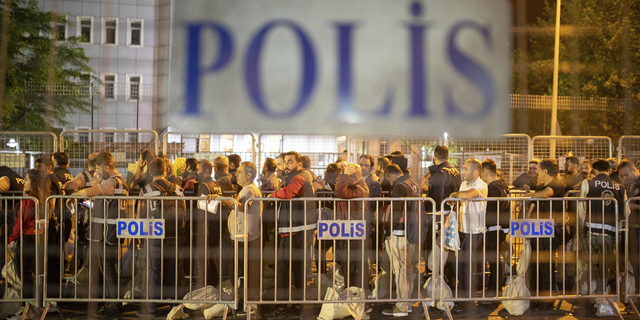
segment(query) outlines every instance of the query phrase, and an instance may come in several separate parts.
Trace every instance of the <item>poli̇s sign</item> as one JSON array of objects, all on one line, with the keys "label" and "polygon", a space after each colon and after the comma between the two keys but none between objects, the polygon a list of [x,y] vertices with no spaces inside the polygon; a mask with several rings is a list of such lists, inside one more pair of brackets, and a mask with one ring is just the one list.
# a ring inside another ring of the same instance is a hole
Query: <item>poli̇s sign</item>
[{"label": "poli\u0307s sign", "polygon": [[345,239],[356,240],[364,240],[366,235],[366,220],[319,220],[317,224],[318,232],[318,239],[323,240]]},{"label": "poli\u0307s sign", "polygon": [[117,238],[134,238],[157,239],[165,239],[165,219],[117,219]]},{"label": "poli\u0307s sign", "polygon": [[512,118],[507,110],[512,76],[510,38],[511,9],[507,1],[501,0],[348,0],[190,0],[176,6],[172,41],[170,106],[171,124],[183,132],[209,132],[212,127],[220,131],[291,131],[336,134],[393,134],[430,135],[446,131],[457,135],[492,136],[507,132]]},{"label": "poli\u0307s sign", "polygon": [[518,238],[554,238],[555,229],[554,219],[512,219],[510,225],[510,233],[511,237]]}]

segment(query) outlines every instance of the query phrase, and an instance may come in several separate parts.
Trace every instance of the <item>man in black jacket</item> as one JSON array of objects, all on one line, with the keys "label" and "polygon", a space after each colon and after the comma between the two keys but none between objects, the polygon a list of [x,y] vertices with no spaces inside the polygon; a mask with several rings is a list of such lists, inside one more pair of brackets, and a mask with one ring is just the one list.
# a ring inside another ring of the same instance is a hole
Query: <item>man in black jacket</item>
[{"label": "man in black jacket", "polygon": [[[487,230],[486,235],[486,258],[489,262],[489,266],[490,274],[488,284],[489,291],[494,289],[503,287],[504,283],[502,275],[504,269],[499,257],[499,246],[506,238],[510,225],[510,212],[511,204],[507,201],[488,201],[486,209],[486,226]],[[488,198],[506,198],[508,187],[505,181],[497,179],[497,165],[492,159],[487,159],[482,162],[482,168],[481,177],[487,185],[488,189]],[[494,296],[498,296],[497,290]]]},{"label": "man in black jacket", "polygon": [[449,156],[449,149],[445,146],[437,146],[434,151],[433,157],[434,165],[429,167],[429,171],[430,177],[427,181],[428,185],[428,197],[432,198],[435,202],[436,208],[426,207],[427,212],[434,211],[441,211],[441,203],[444,199],[449,197],[451,193],[458,191],[461,184],[461,179],[459,171],[448,162]]},{"label": "man in black jacket", "polygon": [[[411,298],[416,279],[413,256],[416,244],[423,240],[419,238],[426,236],[426,228],[421,228],[426,221],[424,215],[420,218],[422,211],[422,205],[420,201],[392,201],[389,216],[385,221],[387,221],[387,239],[384,244],[391,261],[391,267],[395,276],[396,294],[397,299],[407,299]],[[389,164],[385,169],[385,177],[392,185],[390,198],[397,198],[420,197],[419,187],[409,176],[404,174],[397,164]],[[407,302],[398,302],[391,308],[382,311],[383,315],[399,317],[408,315],[411,310],[411,305]]]}]

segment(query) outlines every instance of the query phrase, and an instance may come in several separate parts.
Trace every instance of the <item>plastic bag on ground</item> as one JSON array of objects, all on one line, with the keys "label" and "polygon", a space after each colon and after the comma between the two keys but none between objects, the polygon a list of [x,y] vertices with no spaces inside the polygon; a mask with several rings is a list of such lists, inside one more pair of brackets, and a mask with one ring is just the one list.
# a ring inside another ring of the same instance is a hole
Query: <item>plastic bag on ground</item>
[{"label": "plastic bag on ground", "polygon": [[226,308],[229,305],[220,304],[216,304],[207,309],[203,309],[203,312],[204,318],[208,320],[217,317],[221,317],[224,315]]},{"label": "plastic bag on ground", "polygon": [[448,258],[449,250],[445,249],[442,258],[441,262],[440,257],[441,246],[439,242],[439,238],[438,237],[435,244],[433,249],[430,253],[428,257],[427,263],[427,267],[432,271],[436,271],[436,268],[441,268],[442,265],[442,261],[446,262]]},{"label": "plastic bag on ground", "polygon": [[346,301],[341,303],[325,303],[323,304],[319,315],[317,319],[320,320],[324,320],[343,319],[351,316],[356,319],[367,319],[369,318],[364,309],[364,303],[348,303],[347,300],[363,300],[365,296],[363,288],[351,287],[342,291],[334,290],[334,288],[328,287],[324,300],[327,301]]},{"label": "plastic bag on ground", "polygon": [[[522,252],[516,268],[517,271],[517,275],[513,277],[509,277],[505,286],[502,292],[502,296],[511,298],[520,297],[526,298],[531,296],[526,283],[526,278],[525,276],[530,262],[531,252],[531,247],[530,243],[527,239],[523,246]],[[503,300],[502,303],[506,310],[512,315],[520,316],[530,307],[530,301],[526,299],[524,300]]]},{"label": "plastic bag on ground", "polygon": [[[436,307],[441,310],[445,310],[445,303],[440,300],[445,299],[453,298],[453,294],[451,289],[446,282],[442,282],[442,277],[435,277],[435,281],[432,277],[428,278],[423,287],[425,290],[425,298],[430,298],[434,300],[432,301],[424,303],[429,307]],[[449,309],[453,308],[456,304],[452,301],[447,301],[446,305],[448,305]],[[442,288],[442,297],[439,296]]]},{"label": "plastic bag on ground", "polygon": [[15,261],[11,260],[12,261],[7,262],[2,269],[1,274],[13,288],[20,289],[22,288],[22,284],[19,273],[18,272]]},{"label": "plastic bag on ground", "polygon": [[370,294],[368,298],[371,299],[385,299],[389,297],[390,281],[390,275],[383,270],[378,273],[378,274],[374,276],[373,285],[373,289]]},{"label": "plastic bag on ground", "polygon": [[[188,293],[184,296],[184,300],[204,300],[211,301],[219,299],[219,294],[218,289],[213,286],[205,286],[207,287],[200,288]],[[209,308],[212,306],[212,303],[183,303],[184,307],[193,310],[197,310]]]},{"label": "plastic bag on ground", "polygon": [[613,308],[617,307],[616,306],[612,306],[610,302],[608,300],[604,299],[596,299],[596,301],[595,306],[597,310],[596,312],[596,316],[603,317],[614,316],[614,312]]},{"label": "plastic bag on ground", "polygon": [[184,310],[184,306],[185,305],[181,304],[172,309],[165,319],[170,320],[176,320],[185,319],[189,317],[189,314],[185,313]]}]

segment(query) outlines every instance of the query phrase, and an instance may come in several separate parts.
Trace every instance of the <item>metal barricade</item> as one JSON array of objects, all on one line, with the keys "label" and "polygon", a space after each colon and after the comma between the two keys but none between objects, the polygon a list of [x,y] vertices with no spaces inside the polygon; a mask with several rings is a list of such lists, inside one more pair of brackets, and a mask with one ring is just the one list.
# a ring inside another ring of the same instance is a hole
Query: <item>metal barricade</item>
[{"label": "metal barricade", "polygon": [[[616,199],[608,197],[588,198],[474,198],[470,199],[452,198],[446,199],[441,203],[448,213],[456,215],[460,249],[454,254],[441,249],[441,261],[449,261],[441,266],[442,282],[448,284],[451,290],[451,298],[446,297],[444,285],[441,296],[449,318],[453,318],[449,310],[450,302],[465,304],[477,301],[508,303],[506,301],[552,302],[556,300],[583,300],[602,299],[610,303],[620,319],[623,319],[613,302],[620,302],[620,270],[619,245],[621,240],[619,208]],[[513,239],[524,238],[520,256],[515,266],[506,263],[515,253]],[[509,286],[525,286],[530,295],[508,296]],[[454,242],[452,233],[439,232],[440,243],[450,244]],[[495,225],[487,227],[482,216],[483,212],[496,218]],[[611,217],[610,212],[605,214],[605,208],[612,201],[615,205],[615,217]],[[448,217],[441,230],[449,230],[454,223]],[[515,212],[518,220],[503,221]],[[509,247],[506,251],[503,242]]]},{"label": "metal barricade", "polygon": [[[357,303],[390,302],[406,309],[411,309],[411,303],[418,302],[435,305],[435,296],[425,296],[422,287],[427,281],[427,252],[424,243],[435,243],[435,230],[440,214],[425,213],[423,204],[428,203],[432,209],[436,204],[431,198],[355,198],[351,199],[329,198],[299,198],[284,200],[273,198],[255,198],[250,201],[258,202],[263,209],[260,221],[261,231],[256,244],[245,244],[245,270],[245,274],[259,273],[245,287],[245,303],[252,308],[256,305],[313,304]],[[299,312],[304,319],[319,316],[303,306]],[[261,239],[269,235],[269,241],[262,246]],[[396,290],[392,290],[394,273]],[[252,265],[260,270],[247,270]],[[253,296],[248,290],[254,290]]]},{"label": "metal barricade", "polygon": [[242,161],[247,161],[254,162],[259,169],[260,167],[256,162],[256,154],[255,149],[256,143],[254,135],[250,133],[244,133],[226,134],[214,133],[186,134],[175,132],[167,132],[162,137],[162,149],[169,159],[174,160],[179,157],[190,158],[195,158],[199,160],[206,159],[212,162],[215,157],[222,155],[227,156],[231,154],[237,154],[241,156]]},{"label": "metal barricade", "polygon": [[636,304],[637,300],[640,296],[638,281],[640,277],[637,274],[640,269],[640,225],[638,219],[638,215],[640,204],[640,197],[631,197],[625,202],[626,229],[624,241],[625,245],[625,266],[624,264],[625,275],[624,279],[625,295],[624,302],[630,305],[636,315],[640,315]]},{"label": "metal barricade", "polygon": [[69,159],[69,165],[68,169],[74,177],[76,175],[87,169],[87,159],[90,154],[104,151],[108,151],[113,155],[118,171],[124,173],[128,172],[128,164],[134,164],[139,158],[141,152],[146,149],[152,150],[156,155],[159,150],[159,142],[157,133],[152,130],[67,130],[60,133],[60,151],[67,152]]},{"label": "metal barricade", "polygon": [[29,169],[35,168],[35,160],[44,155],[52,155],[58,150],[57,143],[57,138],[55,134],[51,132],[18,132],[4,131],[0,133],[0,164],[7,166],[22,176],[25,176]]},{"label": "metal barricade", "polygon": [[571,154],[577,157],[581,160],[594,160],[598,158],[612,158],[613,150],[612,140],[608,137],[602,136],[537,136],[532,138],[532,157],[538,159],[551,158],[558,159],[558,166],[563,169],[565,158]]},{"label": "metal barricade", "polygon": [[523,168],[526,168],[531,157],[531,138],[525,134],[504,134],[501,138],[491,139],[467,139],[451,138],[449,141],[449,162],[461,172],[464,162],[470,158],[475,158],[481,161],[488,159],[496,161],[497,169],[501,171],[504,180],[511,182],[523,172]]},{"label": "metal barricade", "polygon": [[[23,312],[26,315],[31,307],[38,307],[42,306],[41,284],[42,268],[43,268],[41,256],[43,247],[41,233],[41,224],[39,220],[43,214],[38,214],[42,206],[36,198],[30,196],[14,195],[1,195],[0,200],[0,211],[4,214],[0,230],[2,234],[1,257],[0,261],[3,269],[4,284],[2,287],[4,294],[2,302],[20,302],[28,305]],[[22,224],[26,220],[35,225]],[[5,245],[13,238],[15,238],[9,246]],[[28,206],[29,201],[33,202],[33,207]],[[9,255],[8,259],[4,256],[7,251]],[[33,226],[33,230],[27,230]]]},{"label": "metal barricade", "polygon": [[[47,221],[44,251],[45,263],[48,269],[45,274],[43,294],[46,314],[52,302],[77,302],[90,303],[87,311],[92,314],[97,311],[96,301],[109,304],[132,303],[146,303],[141,306],[153,308],[160,304],[190,304],[223,305],[224,315],[231,308],[237,308],[239,267],[237,257],[234,252],[238,250],[237,233],[228,231],[227,219],[237,219],[238,205],[233,198],[218,197],[214,200],[205,200],[201,197],[182,197],[100,196],[88,198],[81,196],[51,196],[46,206],[52,217]],[[73,239],[75,244],[73,250],[67,251],[67,239]]]},{"label": "metal barricade", "polygon": [[628,159],[637,165],[638,161],[640,161],[640,136],[621,136],[618,141],[618,150],[617,148],[618,163],[624,159]]},{"label": "metal barricade", "polygon": [[434,136],[429,138],[419,137],[379,137],[353,138],[351,143],[354,147],[355,161],[358,164],[360,156],[366,154],[370,155],[375,159],[389,154],[395,151],[401,151],[407,157],[408,163],[408,167],[412,174],[412,177],[417,181],[425,175],[428,171],[428,167],[433,164],[433,151],[436,146],[446,144],[442,137]]},{"label": "metal barricade", "polygon": [[259,158],[256,167],[261,168],[266,158],[275,158],[281,153],[291,151],[296,151],[303,156],[309,156],[311,160],[311,169],[316,176],[324,175],[325,170],[329,164],[335,162],[340,156],[349,163],[348,144],[349,140],[347,136],[315,135],[289,134],[277,133],[261,133],[258,141],[259,149]]}]

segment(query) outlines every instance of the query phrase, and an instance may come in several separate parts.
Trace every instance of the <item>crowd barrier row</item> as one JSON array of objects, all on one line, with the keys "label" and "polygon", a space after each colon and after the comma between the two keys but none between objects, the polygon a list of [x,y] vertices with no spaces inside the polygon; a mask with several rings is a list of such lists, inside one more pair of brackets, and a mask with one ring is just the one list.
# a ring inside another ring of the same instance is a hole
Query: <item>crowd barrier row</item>
[{"label": "crowd barrier row", "polygon": [[[438,205],[431,198],[302,198],[289,200],[254,198],[241,205],[232,198],[209,200],[197,197],[102,197],[50,196],[44,205],[29,197],[0,197],[4,214],[4,244],[17,221],[23,221],[21,213],[28,200],[35,202],[38,214],[35,236],[20,232],[16,253],[6,264],[23,262],[5,277],[4,293],[14,292],[8,301],[22,302],[45,308],[55,302],[95,302],[177,304],[203,304],[220,307],[221,312],[242,307],[248,311],[260,305],[307,304],[365,303],[392,302],[408,311],[415,302],[442,309],[452,318],[451,307],[455,304],[473,301],[512,303],[561,300],[579,300],[629,303],[635,309],[632,299],[639,298],[634,270],[638,270],[638,227],[628,208],[630,204],[640,204],[640,198],[628,198],[623,211],[613,198],[574,198],[536,199],[521,197],[473,199],[446,199]],[[486,206],[488,223],[469,213]],[[514,286],[525,286],[529,294],[510,295]],[[615,218],[604,210],[615,206]]]}]

